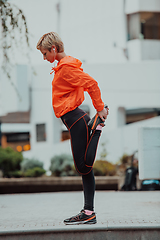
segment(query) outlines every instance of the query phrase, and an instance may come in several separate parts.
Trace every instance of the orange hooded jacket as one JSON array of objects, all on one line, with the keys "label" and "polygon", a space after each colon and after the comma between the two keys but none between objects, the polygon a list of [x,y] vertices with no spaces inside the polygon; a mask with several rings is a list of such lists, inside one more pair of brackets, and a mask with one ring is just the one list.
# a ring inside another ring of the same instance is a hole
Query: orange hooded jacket
[{"label": "orange hooded jacket", "polygon": [[54,68],[51,69],[53,69],[55,73],[54,78],[52,82],[52,103],[55,114],[57,118],[58,118],[70,111],[74,110],[76,108],[81,105],[81,104],[84,100],[84,91],[88,92],[92,100],[94,106],[97,111],[101,111],[104,107],[104,103],[102,102],[100,90],[96,81],[86,73],[85,73],[81,67],[82,64],[81,61],[70,56],[66,56],[59,61],[58,65]]}]

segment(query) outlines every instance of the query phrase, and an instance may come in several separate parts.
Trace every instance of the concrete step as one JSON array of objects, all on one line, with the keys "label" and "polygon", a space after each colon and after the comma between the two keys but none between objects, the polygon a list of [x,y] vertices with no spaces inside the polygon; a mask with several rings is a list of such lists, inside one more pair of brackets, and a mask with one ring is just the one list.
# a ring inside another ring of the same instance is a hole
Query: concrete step
[{"label": "concrete step", "polygon": [[138,223],[138,225],[132,225],[124,226],[123,224],[120,226],[115,225],[107,226],[103,226],[98,224],[94,226],[85,226],[87,225],[79,226],[81,225],[75,226],[66,226],[62,227],[48,226],[45,229],[44,226],[38,226],[33,229],[27,229],[25,225],[23,228],[18,229],[18,225],[16,230],[12,231],[13,230],[5,231],[5,230],[0,232],[0,240],[47,240],[76,240],[114,240],[129,240],[134,239],[139,240],[143,239],[144,240],[160,240],[160,228],[158,225],[156,228],[155,224],[151,226],[151,224]]},{"label": "concrete step", "polygon": [[95,191],[95,208],[98,224],[86,225],[65,226],[63,223],[63,219],[70,217],[78,213],[83,208],[83,192],[75,192],[63,192],[45,193],[23,194],[6,194],[0,195],[0,240],[23,240],[30,239],[34,240],[41,239],[46,240],[50,239],[67,240],[129,240],[160,240],[160,191],[138,191],[132,192],[110,191]]}]

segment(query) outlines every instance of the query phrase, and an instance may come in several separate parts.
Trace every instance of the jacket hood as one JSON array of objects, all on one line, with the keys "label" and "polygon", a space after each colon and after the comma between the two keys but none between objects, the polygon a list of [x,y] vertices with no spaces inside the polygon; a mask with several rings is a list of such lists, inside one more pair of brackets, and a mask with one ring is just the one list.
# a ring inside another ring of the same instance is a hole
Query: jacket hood
[{"label": "jacket hood", "polygon": [[71,67],[80,68],[82,64],[82,63],[81,61],[75,58],[70,56],[65,56],[67,57],[62,58],[59,62],[56,67],[52,67],[52,71],[51,73],[55,72],[55,73],[64,65],[73,66]]}]

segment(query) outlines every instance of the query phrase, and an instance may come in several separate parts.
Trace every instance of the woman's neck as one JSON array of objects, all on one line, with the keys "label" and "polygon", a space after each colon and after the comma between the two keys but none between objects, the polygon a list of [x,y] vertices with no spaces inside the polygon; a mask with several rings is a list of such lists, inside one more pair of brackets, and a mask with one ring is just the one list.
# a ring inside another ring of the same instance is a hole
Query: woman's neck
[{"label": "woman's neck", "polygon": [[63,58],[68,55],[65,54],[65,52],[60,52],[62,53],[57,53],[56,59],[58,62]]}]

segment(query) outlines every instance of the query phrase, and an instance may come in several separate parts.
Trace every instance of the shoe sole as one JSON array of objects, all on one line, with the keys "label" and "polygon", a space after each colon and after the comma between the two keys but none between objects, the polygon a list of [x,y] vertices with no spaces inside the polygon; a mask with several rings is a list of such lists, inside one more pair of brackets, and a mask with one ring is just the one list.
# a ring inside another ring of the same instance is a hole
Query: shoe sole
[{"label": "shoe sole", "polygon": [[65,225],[73,225],[86,224],[96,224],[97,222],[96,218],[95,220],[86,221],[72,222],[64,222]]}]

